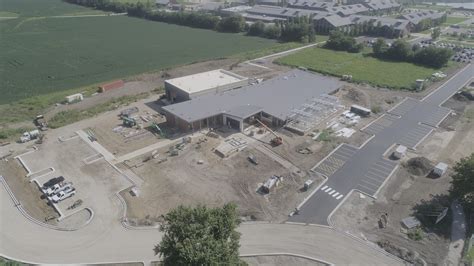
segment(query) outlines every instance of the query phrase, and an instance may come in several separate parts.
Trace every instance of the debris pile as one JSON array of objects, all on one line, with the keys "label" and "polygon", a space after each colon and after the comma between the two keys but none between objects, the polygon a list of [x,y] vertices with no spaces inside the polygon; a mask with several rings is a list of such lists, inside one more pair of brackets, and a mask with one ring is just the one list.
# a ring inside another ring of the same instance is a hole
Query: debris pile
[{"label": "debris pile", "polygon": [[409,173],[415,175],[419,176],[426,175],[433,169],[433,165],[432,164],[427,158],[423,157],[416,157],[408,160],[406,164],[407,169]]}]

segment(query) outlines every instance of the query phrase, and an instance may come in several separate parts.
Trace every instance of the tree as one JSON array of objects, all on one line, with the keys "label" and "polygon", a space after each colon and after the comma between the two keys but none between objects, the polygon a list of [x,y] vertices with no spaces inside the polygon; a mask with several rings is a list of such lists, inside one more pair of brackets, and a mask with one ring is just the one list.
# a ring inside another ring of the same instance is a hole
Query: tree
[{"label": "tree", "polygon": [[264,32],[263,36],[267,38],[274,39],[279,39],[281,35],[281,27],[276,25],[268,25],[270,26],[266,26]]},{"label": "tree", "polygon": [[265,24],[263,22],[259,21],[257,21],[250,26],[248,31],[248,35],[257,36],[262,36],[264,32],[265,28]]},{"label": "tree", "polygon": [[375,43],[374,43],[372,48],[373,50],[374,55],[378,57],[383,56],[386,52],[388,48],[388,46],[384,39],[382,38],[378,38]]},{"label": "tree", "polygon": [[236,231],[239,221],[235,204],[227,204],[220,208],[207,208],[204,206],[198,206],[195,208],[180,206],[164,216],[164,221],[160,226],[160,231],[165,233],[159,245],[155,246],[155,252],[162,256],[164,265],[237,265],[241,264],[239,256],[239,244],[240,234]]},{"label": "tree", "polygon": [[325,47],[331,49],[341,51],[346,51],[355,53],[360,52],[363,48],[363,44],[358,44],[354,38],[350,36],[346,36],[343,32],[337,31],[331,31],[330,34],[329,38],[325,45]]},{"label": "tree", "polygon": [[446,65],[453,54],[452,50],[445,48],[439,48],[430,46],[419,50],[414,54],[413,58],[413,62],[416,63],[436,68],[442,67]]},{"label": "tree", "polygon": [[435,27],[435,29],[434,27],[431,33],[431,38],[434,40],[438,39],[440,37],[441,33],[441,29],[439,27]]},{"label": "tree", "polygon": [[392,43],[391,47],[387,50],[386,55],[388,58],[399,61],[410,61],[412,57],[413,53],[412,52],[411,45],[407,42],[403,40],[399,39]]},{"label": "tree", "polygon": [[474,152],[470,156],[461,159],[454,167],[454,174],[452,177],[450,193],[453,197],[458,198],[464,205],[467,209],[474,210]]},{"label": "tree", "polygon": [[241,32],[244,30],[245,26],[245,22],[244,18],[240,15],[235,15],[228,17],[224,18],[219,22],[217,27],[219,31],[226,32],[232,32],[236,33]]}]

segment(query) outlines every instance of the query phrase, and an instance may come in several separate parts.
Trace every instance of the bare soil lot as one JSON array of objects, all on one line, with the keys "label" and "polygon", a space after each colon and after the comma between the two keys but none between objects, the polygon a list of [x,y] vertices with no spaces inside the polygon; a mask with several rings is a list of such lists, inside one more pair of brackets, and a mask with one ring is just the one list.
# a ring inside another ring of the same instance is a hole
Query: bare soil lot
[{"label": "bare soil lot", "polygon": [[[242,216],[252,219],[278,221],[283,221],[288,215],[308,193],[299,191],[305,181],[300,177],[292,175],[283,167],[257,150],[248,147],[228,158],[222,159],[212,150],[219,145],[220,140],[208,137],[206,141],[198,144],[195,138],[178,156],[170,157],[165,152],[169,149],[159,150],[160,157],[148,161],[141,166],[132,169],[135,173],[143,178],[145,182],[141,189],[140,197],[133,197],[128,193],[123,193],[128,206],[127,216],[133,222],[142,223],[147,220],[156,221],[158,216],[181,204],[188,205],[205,204],[209,206],[219,206],[228,202],[235,202],[239,207],[239,211]],[[257,193],[258,187],[273,175],[284,176],[283,180],[276,189],[265,195]],[[258,165],[251,164],[247,158],[251,153],[258,158]],[[160,159],[166,157],[167,161],[159,163]]]},{"label": "bare soil lot", "polygon": [[[20,202],[29,215],[38,220],[45,222],[46,218],[54,217],[55,218],[59,217],[59,215],[45,200],[41,200],[42,193],[34,182],[29,182],[29,178],[27,178],[25,169],[19,164],[17,160],[10,158],[8,161],[0,160],[1,175],[6,179],[8,185],[16,197]],[[56,219],[51,219],[47,223],[56,224]]]},{"label": "bare soil lot", "polygon": [[[89,127],[92,131],[100,144],[105,147],[108,151],[117,156],[120,156],[150,145],[160,141],[160,136],[148,128],[153,123],[160,124],[164,122],[165,118],[163,117],[150,107],[153,103],[149,98],[138,102],[116,111],[109,112],[93,120],[93,125]],[[135,126],[131,127],[123,126],[122,120],[119,118],[120,111],[137,106],[139,112],[132,115],[140,126],[141,127]]]}]

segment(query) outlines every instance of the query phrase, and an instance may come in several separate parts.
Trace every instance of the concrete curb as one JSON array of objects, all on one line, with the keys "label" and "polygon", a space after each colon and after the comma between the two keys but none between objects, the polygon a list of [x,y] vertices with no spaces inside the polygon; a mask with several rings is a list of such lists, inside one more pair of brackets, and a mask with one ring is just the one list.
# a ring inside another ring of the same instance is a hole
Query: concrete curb
[{"label": "concrete curb", "polygon": [[321,259],[307,256],[291,253],[256,253],[254,254],[243,254],[239,256],[242,257],[251,257],[270,256],[289,256],[294,257],[307,259],[315,262],[327,264],[325,265],[335,265],[332,263],[330,263]]}]

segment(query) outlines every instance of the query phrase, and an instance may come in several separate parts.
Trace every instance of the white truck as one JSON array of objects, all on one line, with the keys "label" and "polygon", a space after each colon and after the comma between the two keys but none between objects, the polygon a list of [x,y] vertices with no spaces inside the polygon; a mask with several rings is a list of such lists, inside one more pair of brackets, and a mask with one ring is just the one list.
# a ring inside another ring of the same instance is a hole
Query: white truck
[{"label": "white truck", "polygon": [[24,132],[20,138],[20,142],[23,143],[30,141],[39,137],[40,133],[40,131],[36,129],[28,132]]}]

